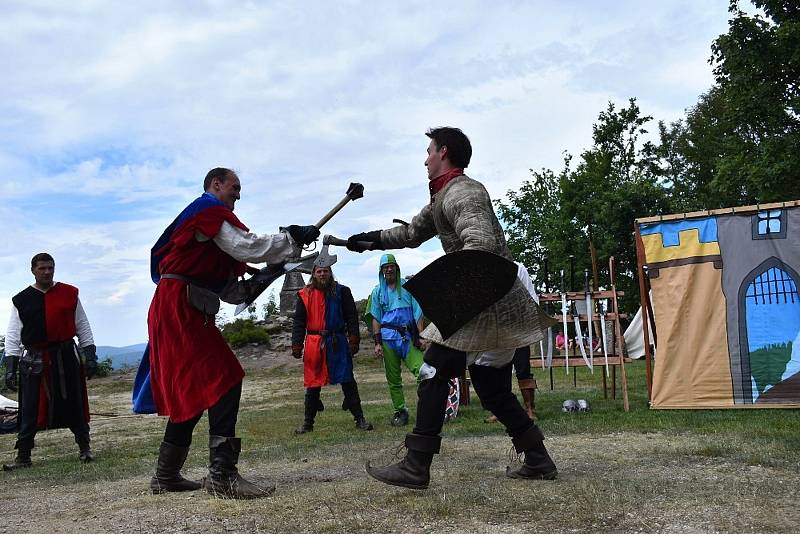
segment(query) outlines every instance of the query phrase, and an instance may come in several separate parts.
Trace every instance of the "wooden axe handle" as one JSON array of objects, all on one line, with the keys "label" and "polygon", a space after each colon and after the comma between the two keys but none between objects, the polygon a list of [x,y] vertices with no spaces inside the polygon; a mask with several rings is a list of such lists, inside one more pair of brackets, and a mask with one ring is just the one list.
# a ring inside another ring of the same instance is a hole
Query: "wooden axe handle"
[{"label": "wooden axe handle", "polygon": [[319,229],[349,202],[363,197],[364,188],[362,184],[358,183],[350,183],[350,184],[344,198],[332,209],[320,219],[320,221],[314,226]]},{"label": "wooden axe handle", "polygon": [[348,203],[352,199],[348,196],[345,196],[339,203],[321,218],[314,226],[319,229],[326,223]]}]

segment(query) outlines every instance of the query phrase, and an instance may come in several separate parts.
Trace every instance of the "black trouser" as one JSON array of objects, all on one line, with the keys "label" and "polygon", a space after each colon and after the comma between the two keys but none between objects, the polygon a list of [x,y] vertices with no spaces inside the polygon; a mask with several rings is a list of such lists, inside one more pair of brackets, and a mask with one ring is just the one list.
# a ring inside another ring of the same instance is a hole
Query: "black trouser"
[{"label": "black trouser", "polygon": [[533,375],[530,362],[530,346],[526,346],[517,348],[514,354],[513,360],[513,366],[517,380],[533,379]]},{"label": "black trouser", "polygon": [[[209,435],[215,436],[234,437],[238,414],[242,388],[243,383],[239,382],[220,398],[218,402],[208,409],[209,427]],[[179,447],[190,447],[192,440],[192,433],[202,414],[202,412],[193,418],[176,424],[169,419],[165,430],[164,441]]]},{"label": "black trouser", "polygon": [[[40,390],[42,378],[42,374],[26,374],[21,368],[19,379],[19,402],[18,421],[19,426],[17,442],[15,448],[22,450],[31,450],[34,446],[39,410]],[[88,444],[90,439],[90,429],[85,417],[81,390],[82,384],[71,384],[75,379],[72,373],[67,373],[68,382],[68,399],[60,399],[60,387],[51,380],[50,395],[57,396],[62,404],[58,406],[58,419],[56,426],[61,427],[66,426],[73,432],[77,444]],[[54,360],[51,365],[56,365]],[[53,356],[54,359],[61,356]]]},{"label": "black trouser", "polygon": [[[342,408],[351,412],[356,419],[363,417],[363,409],[362,411],[360,396],[358,390],[357,383],[354,378],[351,382],[341,383],[341,387],[344,397]],[[316,414],[319,410],[320,402],[321,387],[310,387],[305,389],[305,417],[307,422],[312,422]]]},{"label": "black trouser", "polygon": [[[449,387],[448,380],[463,375],[466,365],[466,353],[437,344],[432,344],[425,353],[424,362],[436,369],[436,374],[431,379],[423,379],[418,386],[418,398],[416,422],[413,432],[421,435],[438,436],[442,430]],[[473,365],[469,367],[472,383],[483,407],[493,413],[506,428],[507,433],[512,437],[519,436],[536,425],[528,416],[511,389],[511,363],[501,368]]]}]

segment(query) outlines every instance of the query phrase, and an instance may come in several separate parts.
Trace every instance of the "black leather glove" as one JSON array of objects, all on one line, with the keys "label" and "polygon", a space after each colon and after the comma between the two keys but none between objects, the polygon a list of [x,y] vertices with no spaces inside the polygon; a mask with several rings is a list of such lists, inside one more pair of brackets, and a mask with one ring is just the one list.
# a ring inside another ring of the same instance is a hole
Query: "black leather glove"
[{"label": "black leather glove", "polygon": [[6,388],[12,391],[17,391],[18,382],[17,373],[18,363],[19,357],[6,357],[6,367],[5,382]]},{"label": "black leather glove", "polygon": [[295,242],[301,245],[308,245],[314,242],[320,236],[320,230],[316,227],[312,225],[304,226],[294,225],[290,225],[285,228]]},{"label": "black leather glove", "polygon": [[293,358],[297,359],[301,359],[302,357],[303,345],[301,344],[293,344],[292,347],[292,354]]},{"label": "black leather glove", "polygon": [[[351,235],[347,241],[347,249],[351,251],[361,253],[367,250],[384,250],[381,238],[381,230],[377,230]],[[369,243],[371,244],[368,248],[358,242],[365,243]]]},{"label": "black leather glove", "polygon": [[96,351],[96,346],[92,344],[85,347],[81,348],[84,356],[84,367],[86,375],[87,380],[95,376],[98,366]]}]

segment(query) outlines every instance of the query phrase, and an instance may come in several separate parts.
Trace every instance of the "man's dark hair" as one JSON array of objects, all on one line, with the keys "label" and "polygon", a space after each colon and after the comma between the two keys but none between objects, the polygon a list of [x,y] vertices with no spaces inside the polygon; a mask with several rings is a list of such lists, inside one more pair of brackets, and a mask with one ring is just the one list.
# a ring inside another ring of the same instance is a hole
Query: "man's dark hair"
[{"label": "man's dark hair", "polygon": [[53,257],[50,254],[42,252],[44,253],[39,253],[33,256],[31,260],[31,269],[35,268],[38,262],[51,262],[55,264]]},{"label": "man's dark hair", "polygon": [[447,157],[451,164],[459,168],[464,168],[468,167],[472,153],[472,148],[469,139],[460,129],[452,127],[439,127],[429,129],[425,135],[434,141],[438,149],[442,149],[443,145],[447,147]]},{"label": "man's dark hair", "polygon": [[209,171],[205,177],[203,186],[204,188],[204,192],[208,190],[213,180],[218,179],[222,184],[230,177],[235,175],[234,171],[230,169],[217,167]]}]

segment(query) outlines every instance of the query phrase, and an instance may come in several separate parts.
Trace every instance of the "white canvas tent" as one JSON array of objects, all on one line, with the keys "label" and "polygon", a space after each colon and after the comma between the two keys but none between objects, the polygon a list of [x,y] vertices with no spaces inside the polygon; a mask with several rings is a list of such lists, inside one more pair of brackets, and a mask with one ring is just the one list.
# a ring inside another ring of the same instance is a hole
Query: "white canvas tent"
[{"label": "white canvas tent", "polygon": [[[644,358],[645,354],[645,350],[643,334],[642,313],[642,308],[640,307],[623,335],[628,357],[634,359]],[[653,345],[652,336],[653,327],[651,322],[648,321],[649,330],[648,333],[649,344]],[[655,309],[654,314],[655,317]]]}]

